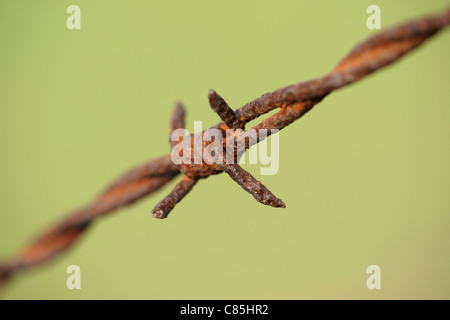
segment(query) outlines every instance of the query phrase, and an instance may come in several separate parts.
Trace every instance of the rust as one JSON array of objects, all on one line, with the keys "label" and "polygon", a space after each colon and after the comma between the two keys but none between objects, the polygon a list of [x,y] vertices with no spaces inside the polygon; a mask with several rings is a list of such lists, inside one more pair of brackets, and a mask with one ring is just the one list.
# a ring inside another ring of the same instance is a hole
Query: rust
[{"label": "rust", "polygon": [[152,216],[156,218],[162,219],[167,217],[167,216],[175,206],[179,202],[185,197],[194,186],[198,180],[185,176],[175,187],[170,194],[159,203],[152,211]]},{"label": "rust", "polygon": [[244,126],[244,124],[240,122],[237,118],[235,113],[228,105],[222,97],[213,90],[211,88],[208,94],[209,103],[211,107],[219,116],[222,120],[229,128],[234,129],[242,129]]},{"label": "rust", "polygon": [[71,214],[66,218],[51,226],[46,230],[26,247],[14,258],[7,262],[0,264],[0,286],[14,273],[27,268],[47,261],[68,248],[75,243],[78,238],[84,233],[97,217],[113,212],[122,207],[129,205],[155,191],[162,187],[180,173],[176,167],[170,160],[170,156],[166,156],[158,159],[149,161],[128,171],[120,177],[111,185],[96,199],[88,206]]},{"label": "rust", "polygon": [[263,204],[268,206],[285,208],[286,206],[283,201],[278,198],[271,193],[263,184],[256,179],[248,172],[242,168],[237,164],[229,164],[220,166],[224,172],[225,172],[246,191],[252,195],[257,201]]},{"label": "rust", "polygon": [[[174,207],[195,185],[199,180],[224,171],[245,190],[254,196],[257,201],[275,207],[285,207],[284,203],[270,192],[265,186],[237,164],[240,154],[234,154],[234,164],[208,164],[204,162],[175,165],[169,155],[150,161],[130,170],[121,176],[91,203],[83,209],[77,211],[50,227],[14,258],[0,264],[0,286],[13,275],[19,271],[49,260],[73,245],[97,218],[110,213],[141,199],[161,188],[180,173],[185,175],[169,195],[160,202],[151,213],[155,218],[165,218]],[[356,82],[368,75],[396,61],[450,24],[450,9],[443,14],[413,21],[377,34],[354,48],[329,74],[322,77],[288,86],[263,95],[233,112],[226,102],[216,92],[211,90],[208,96],[211,108],[218,114],[222,122],[213,127],[224,132],[228,129],[243,129],[248,122],[279,107],[278,112],[267,118],[252,128],[256,130],[269,129],[282,129],[301,117],[309,111],[326,96],[334,90]],[[184,127],[185,110],[181,104],[177,103],[173,111],[169,133]],[[202,152],[207,143],[195,144],[198,135],[191,135],[187,141],[192,151]],[[223,140],[224,152],[226,143],[245,131],[229,136]],[[170,143],[172,148],[178,145],[179,141]],[[246,143],[246,148],[259,141]]]},{"label": "rust", "polygon": [[[178,102],[173,109],[171,121],[171,125],[169,133],[169,138],[173,131],[179,129],[184,129],[185,127],[185,109],[182,104]],[[172,147],[176,145],[177,144],[173,141],[169,140],[170,143]]]}]

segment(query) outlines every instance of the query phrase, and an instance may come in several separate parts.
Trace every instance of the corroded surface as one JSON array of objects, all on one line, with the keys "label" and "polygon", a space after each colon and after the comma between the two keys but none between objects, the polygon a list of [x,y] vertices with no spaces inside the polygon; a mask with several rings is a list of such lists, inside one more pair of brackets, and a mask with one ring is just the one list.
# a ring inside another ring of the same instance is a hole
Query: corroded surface
[{"label": "corroded surface", "polygon": [[[185,175],[171,193],[154,208],[153,215],[163,219],[185,195],[191,190],[198,180],[224,171],[245,190],[254,196],[259,202],[276,207],[284,207],[284,203],[253,177],[236,164],[222,166],[204,163],[188,165],[173,165],[170,155],[148,162],[129,171],[120,177],[87,207],[76,212],[52,226],[14,258],[0,265],[0,287],[13,273],[48,260],[70,247],[83,233],[95,219],[131,204],[161,188],[181,172]],[[245,105],[233,113],[224,100],[214,92],[210,92],[209,98],[212,109],[219,115],[223,122],[213,127],[223,132],[228,128],[244,128],[246,123],[276,108],[280,108],[279,112],[267,118],[252,129],[282,129],[302,116],[327,95],[334,90],[355,82],[368,75],[396,61],[404,55],[450,24],[450,10],[446,13],[415,21],[381,32],[354,48],[338,65],[332,72],[324,77],[288,86],[266,94]],[[178,103],[173,111],[170,133],[176,129],[184,127],[184,108]],[[205,144],[194,146],[195,137],[191,135],[191,147],[203,150]],[[176,146],[177,142],[171,142],[172,147]],[[236,163],[240,155],[235,155]],[[227,141],[223,139],[224,149]]]}]

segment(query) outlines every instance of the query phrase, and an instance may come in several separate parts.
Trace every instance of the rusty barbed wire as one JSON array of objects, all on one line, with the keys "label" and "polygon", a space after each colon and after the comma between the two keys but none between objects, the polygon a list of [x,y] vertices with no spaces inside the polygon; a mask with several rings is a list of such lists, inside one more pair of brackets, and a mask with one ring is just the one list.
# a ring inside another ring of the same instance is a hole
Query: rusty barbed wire
[{"label": "rusty barbed wire", "polygon": [[[49,260],[69,247],[81,236],[96,219],[135,202],[154,192],[164,186],[180,173],[185,175],[169,195],[154,208],[152,215],[157,218],[166,218],[173,208],[195,185],[199,180],[224,171],[246,191],[253,195],[258,202],[275,207],[285,207],[284,202],[272,194],[265,186],[237,164],[237,160],[243,154],[233,154],[234,164],[207,164],[206,162],[174,165],[169,155],[145,163],[130,170],[120,177],[88,206],[71,214],[52,226],[28,246],[16,257],[0,265],[0,287],[15,273]],[[211,107],[223,121],[214,127],[224,132],[228,129],[237,129],[237,135],[244,134],[245,125],[250,121],[277,108],[279,111],[252,128],[257,131],[267,130],[267,135],[252,141],[245,141],[244,151],[271,134],[270,129],[282,129],[301,117],[334,90],[353,83],[374,72],[396,61],[450,24],[450,9],[444,13],[410,22],[382,32],[370,38],[357,46],[326,76],[288,86],[263,95],[233,112],[229,105],[215,91],[209,90],[208,97]],[[184,107],[178,102],[173,110],[170,132],[184,127]],[[195,145],[195,136],[191,135],[191,148],[205,148],[205,144]],[[226,144],[236,136],[228,136],[223,140],[224,150]],[[170,141],[172,149],[180,142]]]}]

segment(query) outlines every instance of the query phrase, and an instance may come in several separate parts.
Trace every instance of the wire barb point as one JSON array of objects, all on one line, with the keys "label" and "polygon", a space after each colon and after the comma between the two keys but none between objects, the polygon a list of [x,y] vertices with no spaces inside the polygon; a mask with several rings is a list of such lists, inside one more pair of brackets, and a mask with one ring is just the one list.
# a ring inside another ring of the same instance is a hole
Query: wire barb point
[{"label": "wire barb point", "polygon": [[178,202],[179,202],[190,192],[198,180],[185,176],[174,188],[171,193],[167,196],[159,203],[156,206],[151,213],[153,217],[158,219],[162,219],[166,218],[173,209]]},{"label": "wire barb point", "polygon": [[211,107],[213,111],[217,113],[223,122],[231,129],[238,129],[243,127],[243,125],[236,117],[235,113],[229,106],[222,97],[218,94],[212,89],[210,89],[208,95],[208,99]]},{"label": "wire barb point", "polygon": [[252,195],[257,201],[265,205],[277,208],[286,208],[285,204],[282,200],[278,198],[259,181],[255,178],[252,175],[237,164],[230,164],[226,165],[221,165],[220,168],[226,173],[237,183],[246,191]]}]

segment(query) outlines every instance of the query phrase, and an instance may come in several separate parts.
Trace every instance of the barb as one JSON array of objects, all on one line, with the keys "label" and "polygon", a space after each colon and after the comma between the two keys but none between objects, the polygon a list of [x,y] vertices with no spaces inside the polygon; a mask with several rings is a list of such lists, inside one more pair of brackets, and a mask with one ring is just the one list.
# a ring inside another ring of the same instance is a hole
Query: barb
[{"label": "barb", "polygon": [[271,193],[262,183],[257,180],[248,172],[236,164],[232,164],[228,165],[220,165],[221,169],[225,172],[246,191],[250,193],[257,201],[265,205],[268,205],[274,207],[278,207],[285,208],[286,206],[283,201],[278,198]]},{"label": "barb", "polygon": [[175,187],[172,192],[157,205],[152,211],[153,217],[158,218],[166,218],[167,216],[175,206],[179,202],[185,197],[194,186],[198,180],[185,176]]},{"label": "barb", "polygon": [[[178,129],[183,129],[185,126],[185,110],[182,104],[178,102],[175,106],[173,112],[172,117],[171,128],[169,134],[169,138],[173,131],[174,131]],[[174,147],[177,143],[174,142],[169,139],[169,141],[172,147]]]},{"label": "barb", "polygon": [[[18,256],[6,263],[0,265],[0,287],[6,280],[19,271],[46,261],[69,248],[88,228],[96,219],[131,204],[161,188],[181,172],[184,176],[171,193],[155,207],[151,214],[157,218],[165,218],[174,207],[195,185],[199,180],[224,171],[245,190],[254,196],[257,201],[275,207],[285,207],[284,203],[270,192],[263,184],[236,164],[240,155],[234,154],[235,163],[219,165],[207,162],[174,165],[169,156],[150,161],[129,171],[118,179],[87,207],[74,213],[51,227],[27,247]],[[248,122],[277,108],[281,109],[251,129],[258,130],[265,129],[282,129],[301,117],[311,109],[332,91],[353,83],[374,72],[396,61],[450,24],[450,9],[444,14],[410,22],[375,35],[356,47],[326,76],[308,81],[288,86],[266,94],[248,103],[234,112],[216,92],[211,90],[208,95],[211,108],[217,113],[223,122],[214,127],[221,130],[231,129],[244,129]],[[184,108],[178,102],[173,113],[170,132],[184,127]],[[196,136],[191,136],[191,149],[201,152],[205,146],[196,144]],[[262,140],[246,142],[246,149]],[[224,146],[235,136],[227,137],[223,142]],[[171,142],[171,148],[176,147],[179,142]],[[272,131],[267,130],[267,137]]]},{"label": "barb", "polygon": [[215,90],[210,89],[208,96],[209,102],[211,107],[219,116],[222,120],[229,128],[234,129],[242,129],[245,123],[241,123],[236,117],[235,113],[228,105],[223,98],[214,91]]}]

